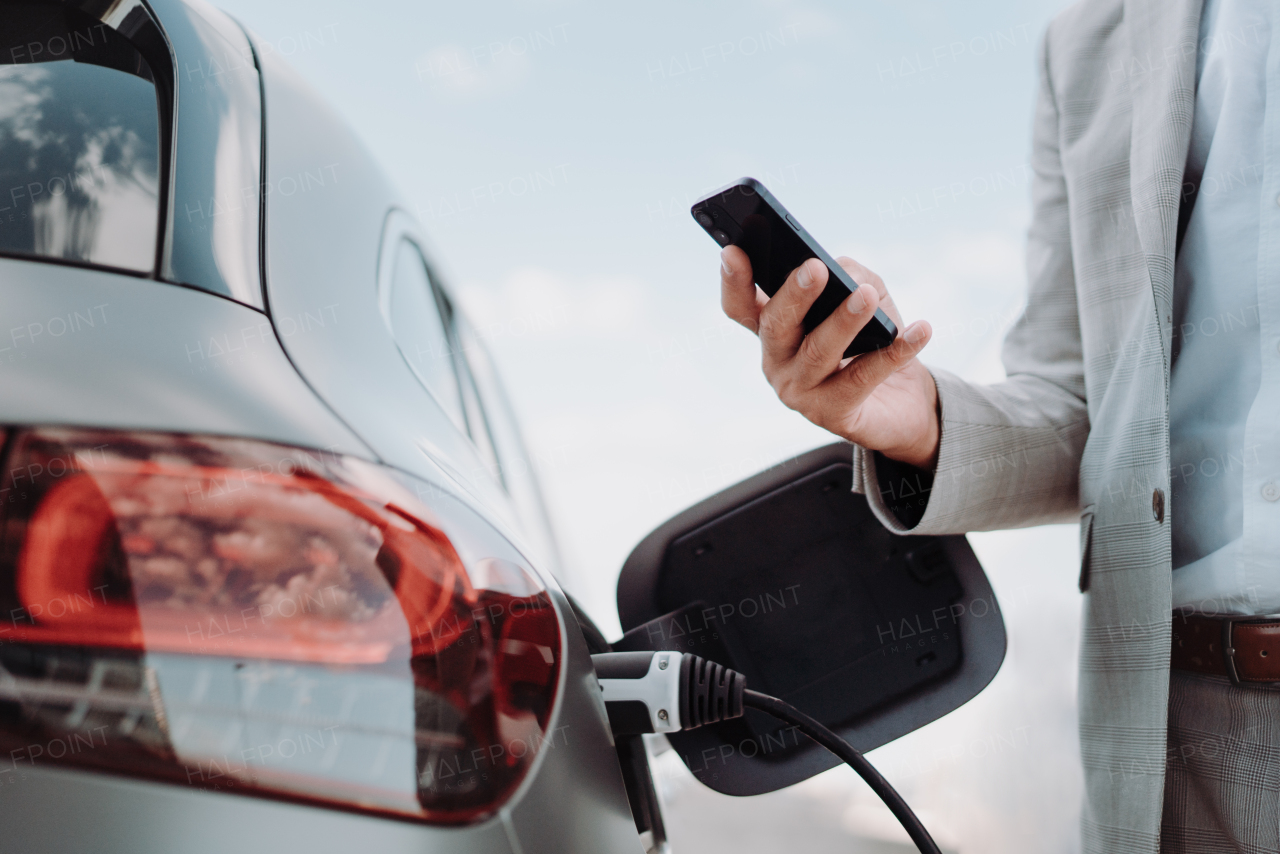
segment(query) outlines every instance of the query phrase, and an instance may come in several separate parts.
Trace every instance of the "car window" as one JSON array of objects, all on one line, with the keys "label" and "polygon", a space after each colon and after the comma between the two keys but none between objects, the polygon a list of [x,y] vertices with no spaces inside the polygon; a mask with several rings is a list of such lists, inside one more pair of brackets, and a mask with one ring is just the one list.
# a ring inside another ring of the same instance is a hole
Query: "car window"
[{"label": "car window", "polygon": [[500,478],[509,491],[515,468],[527,465],[504,400],[498,391],[497,377],[491,361],[479,337],[464,319],[459,318],[456,326],[459,343],[459,349],[465,360],[477,394],[477,407],[483,412],[488,433],[494,446]]},{"label": "car window", "polygon": [[456,323],[460,352],[464,357],[476,389],[496,457],[499,479],[517,507],[527,533],[547,558],[556,559],[556,546],[551,540],[551,528],[533,462],[526,449],[513,411],[492,360],[478,334],[462,317]]},{"label": "car window", "polygon": [[436,294],[441,306],[441,311],[452,334],[455,365],[460,379],[463,405],[469,434],[479,454],[485,469],[485,475],[504,488],[501,467],[494,445],[484,406],[464,352],[465,347],[460,337],[467,327],[463,318],[454,308],[447,295],[438,290]]},{"label": "car window", "polygon": [[160,126],[156,89],[149,65],[129,42],[105,24],[66,6],[19,3],[5,6],[5,24],[0,40],[0,253],[33,256],[147,272],[154,271],[159,218]]},{"label": "car window", "polygon": [[420,380],[461,431],[467,432],[467,423],[458,376],[454,366],[454,353],[424,261],[418,248],[409,240],[401,239],[395,251],[388,312],[394,338],[402,353]]}]

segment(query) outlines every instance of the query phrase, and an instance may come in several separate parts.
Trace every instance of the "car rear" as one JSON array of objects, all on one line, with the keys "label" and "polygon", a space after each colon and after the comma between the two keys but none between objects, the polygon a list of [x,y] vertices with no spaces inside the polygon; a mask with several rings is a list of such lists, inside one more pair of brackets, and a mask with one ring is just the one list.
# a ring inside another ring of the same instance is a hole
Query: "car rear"
[{"label": "car rear", "polygon": [[[323,307],[290,291],[287,251],[270,252],[269,217],[287,215],[280,175],[271,172],[272,140],[272,79],[248,37],[231,19],[200,3],[5,3],[0,68],[0,294],[6,319],[0,343],[0,851],[212,851],[292,848],[494,852],[641,851],[586,649],[563,594],[532,548],[501,477],[478,477],[474,454],[442,419],[403,437],[374,427],[401,417],[396,408],[360,414],[316,359],[343,360],[341,338],[291,338],[285,326]],[[320,265],[364,264],[362,276],[337,282],[343,312],[374,311],[380,235],[393,204],[378,181],[353,190],[367,199],[336,238],[310,233]],[[374,364],[365,387],[396,373]],[[362,344],[396,352],[389,335]],[[433,406],[421,388],[407,397]]]}]

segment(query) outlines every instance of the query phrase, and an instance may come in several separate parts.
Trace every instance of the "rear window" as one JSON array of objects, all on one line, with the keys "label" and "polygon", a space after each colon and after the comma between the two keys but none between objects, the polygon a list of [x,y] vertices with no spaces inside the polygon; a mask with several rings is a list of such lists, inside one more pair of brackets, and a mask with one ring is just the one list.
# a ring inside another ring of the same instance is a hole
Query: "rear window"
[{"label": "rear window", "polygon": [[156,89],[149,65],[133,45],[110,27],[71,8],[37,3],[4,3],[5,24],[0,35],[0,254],[34,256],[149,273],[154,269],[160,208],[160,125]]}]

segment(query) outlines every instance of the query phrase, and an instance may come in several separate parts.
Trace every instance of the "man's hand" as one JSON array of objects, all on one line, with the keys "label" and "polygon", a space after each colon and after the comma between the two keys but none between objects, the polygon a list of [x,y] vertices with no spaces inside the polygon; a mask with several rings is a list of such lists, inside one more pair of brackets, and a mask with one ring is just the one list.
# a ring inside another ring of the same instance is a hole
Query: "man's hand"
[{"label": "man's hand", "polygon": [[772,299],[755,287],[749,257],[736,245],[723,249],[721,272],[722,306],[728,316],[758,334],[762,344],[764,374],[783,403],[830,432],[896,460],[930,470],[936,465],[940,432],[937,409],[937,390],[933,378],[915,357],[931,338],[930,324],[921,320],[904,329],[890,347],[845,360],[842,352],[881,306],[902,331],[902,320],[880,277],[845,256],[836,260],[860,286],[827,319],[806,336],[802,326],[803,317],[827,283],[828,271],[818,259],[810,259],[794,271]]}]

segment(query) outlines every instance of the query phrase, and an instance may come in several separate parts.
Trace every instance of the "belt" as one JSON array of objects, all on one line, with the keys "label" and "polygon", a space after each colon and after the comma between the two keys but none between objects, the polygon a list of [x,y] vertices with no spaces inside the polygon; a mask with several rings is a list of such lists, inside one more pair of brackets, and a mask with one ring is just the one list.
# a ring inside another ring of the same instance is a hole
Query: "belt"
[{"label": "belt", "polygon": [[1236,686],[1280,683],[1280,615],[1260,617],[1228,617],[1216,618],[1175,612],[1173,617],[1171,667],[1181,670],[1228,677]]}]

